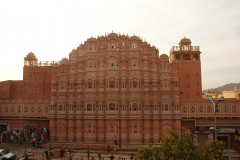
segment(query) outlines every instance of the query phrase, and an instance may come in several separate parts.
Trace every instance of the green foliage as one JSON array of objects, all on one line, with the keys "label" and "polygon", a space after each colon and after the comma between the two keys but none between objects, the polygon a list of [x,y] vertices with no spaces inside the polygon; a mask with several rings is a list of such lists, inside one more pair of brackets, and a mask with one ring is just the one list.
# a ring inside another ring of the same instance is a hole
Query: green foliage
[{"label": "green foliage", "polygon": [[222,160],[222,156],[224,148],[224,144],[218,141],[210,141],[204,144],[195,145],[192,143],[193,135],[192,135],[188,132],[183,133],[181,137],[175,132],[170,130],[169,135],[165,136],[162,136],[162,140],[160,145],[158,146],[154,146],[150,145],[146,147],[141,146],[139,147],[136,156],[135,154],[135,159],[140,160]]},{"label": "green foliage", "polygon": [[208,141],[207,143],[203,144],[199,144],[198,147],[198,151],[199,159],[202,160],[208,159],[209,160],[222,160],[223,158],[224,144],[222,142],[218,141]]},{"label": "green foliage", "polygon": [[153,160],[153,149],[151,145],[148,145],[148,147],[144,147],[142,146],[138,147],[138,153],[135,157],[135,159],[142,160]]}]

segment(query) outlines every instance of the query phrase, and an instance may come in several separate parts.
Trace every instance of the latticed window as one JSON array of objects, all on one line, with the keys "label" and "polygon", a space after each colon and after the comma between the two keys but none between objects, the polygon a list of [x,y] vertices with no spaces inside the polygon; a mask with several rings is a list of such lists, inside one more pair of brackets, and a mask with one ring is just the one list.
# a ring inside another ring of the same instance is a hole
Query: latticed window
[{"label": "latticed window", "polygon": [[191,108],[191,112],[194,113],[195,111],[195,107],[193,105]]},{"label": "latticed window", "polygon": [[224,112],[227,113],[228,111],[228,106],[226,104],[224,107]]},{"label": "latticed window", "polygon": [[39,114],[41,111],[41,107],[39,105],[38,110]]},{"label": "latticed window", "polygon": [[137,88],[137,81],[134,81],[133,84],[133,88]]},{"label": "latticed window", "polygon": [[203,106],[200,106],[199,108],[199,112],[202,113],[203,111]]},{"label": "latticed window", "polygon": [[110,103],[109,106],[109,110],[115,110],[115,104],[114,103]]},{"label": "latticed window", "polygon": [[19,114],[21,111],[21,107],[19,105],[18,110]]},{"label": "latticed window", "polygon": [[115,82],[114,81],[110,81],[109,84],[109,88],[115,88]]},{"label": "latticed window", "polygon": [[169,109],[168,104],[165,104],[165,111],[168,111]]},{"label": "latticed window", "polygon": [[207,106],[207,112],[211,112],[211,106]]},{"label": "latticed window", "polygon": [[24,112],[28,112],[28,107],[26,105],[24,108]]},{"label": "latticed window", "polygon": [[87,109],[85,110],[89,111],[92,111],[92,104],[87,104]]},{"label": "latticed window", "polygon": [[185,105],[183,108],[183,112],[186,113],[187,111],[187,107]]},{"label": "latticed window", "polygon": [[236,113],[236,106],[232,106],[232,112],[235,113]]},{"label": "latticed window", "polygon": [[11,112],[15,112],[15,107],[13,105],[11,108]]},{"label": "latticed window", "polygon": [[138,111],[138,104],[134,103],[133,105],[133,109],[131,110],[135,111]]},{"label": "latticed window", "polygon": [[63,109],[62,105],[59,106],[59,111],[62,111]]},{"label": "latticed window", "polygon": [[31,110],[32,114],[34,111],[34,107],[32,105]]},{"label": "latticed window", "polygon": [[5,110],[6,114],[8,111],[8,107],[6,105]]},{"label": "latticed window", "polygon": [[92,82],[88,82],[88,88],[92,88]]}]

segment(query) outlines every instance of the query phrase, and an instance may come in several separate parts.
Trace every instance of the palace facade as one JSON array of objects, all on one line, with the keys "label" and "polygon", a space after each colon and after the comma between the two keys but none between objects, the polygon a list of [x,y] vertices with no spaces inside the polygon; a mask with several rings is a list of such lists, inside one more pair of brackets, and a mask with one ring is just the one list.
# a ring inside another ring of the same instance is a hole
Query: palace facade
[{"label": "palace facade", "polygon": [[[0,83],[0,124],[5,130],[10,130],[22,128],[26,125],[30,125],[50,128],[50,141],[59,142],[98,143],[113,143],[114,137],[121,138],[122,144],[139,144],[158,143],[161,135],[166,133],[170,130],[174,130],[180,133],[186,130],[190,130],[197,135],[196,141],[203,142],[210,138],[212,134],[208,127],[214,126],[214,109],[211,101],[202,98],[201,66],[199,46],[192,46],[190,39],[185,38],[181,39],[178,46],[173,46],[169,56],[165,54],[159,55],[158,49],[143,41],[139,37],[122,35],[112,33],[105,36],[90,38],[71,52],[69,58],[64,58],[59,62],[39,62],[35,55],[31,52],[24,58],[23,81],[5,81]],[[239,130],[240,104],[239,100],[233,99],[228,99],[218,104],[217,123],[218,128],[226,129],[224,133],[219,132],[217,137],[227,136],[228,144],[231,148],[232,136]]]}]

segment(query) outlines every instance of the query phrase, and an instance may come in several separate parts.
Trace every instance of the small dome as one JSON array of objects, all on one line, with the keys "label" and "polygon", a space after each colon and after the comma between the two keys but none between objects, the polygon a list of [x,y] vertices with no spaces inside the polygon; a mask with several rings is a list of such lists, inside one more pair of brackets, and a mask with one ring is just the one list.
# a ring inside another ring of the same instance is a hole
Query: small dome
[{"label": "small dome", "polygon": [[131,36],[130,39],[133,40],[140,40],[140,38],[136,36]]},{"label": "small dome", "polygon": [[117,34],[113,32],[107,35],[110,37],[118,37],[118,34]]},{"label": "small dome", "polygon": [[38,61],[34,53],[31,52],[29,53],[28,54],[24,59],[24,60],[31,61]]},{"label": "small dome", "polygon": [[68,63],[68,59],[67,58],[63,58],[60,62],[60,65],[67,65]]},{"label": "small dome", "polygon": [[161,54],[160,57],[160,59],[168,59],[168,55],[166,54]]},{"label": "small dome", "polygon": [[184,37],[184,38],[180,40],[179,45],[183,44],[187,45],[191,44],[191,40],[187,38]]},{"label": "small dome", "polygon": [[94,42],[98,39],[92,37],[88,39],[87,42]]}]

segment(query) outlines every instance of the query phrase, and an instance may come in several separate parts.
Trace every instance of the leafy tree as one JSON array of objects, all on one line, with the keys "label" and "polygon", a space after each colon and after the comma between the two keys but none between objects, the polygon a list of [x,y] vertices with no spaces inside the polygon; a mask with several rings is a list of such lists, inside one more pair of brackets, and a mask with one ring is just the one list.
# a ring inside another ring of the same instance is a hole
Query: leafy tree
[{"label": "leafy tree", "polygon": [[150,145],[147,147],[140,146],[135,157],[135,159],[142,160],[197,160],[195,159],[202,160],[222,160],[222,156],[224,148],[224,146],[221,142],[217,141],[210,141],[204,144],[195,145],[192,143],[193,135],[192,135],[188,132],[183,133],[181,137],[176,132],[172,131],[171,130],[167,136],[162,136],[162,140],[160,146],[154,146]]},{"label": "leafy tree", "polygon": [[153,160],[154,159],[153,154],[153,150],[152,145],[149,144],[148,147],[144,147],[142,146],[138,147],[138,153],[140,153],[136,155],[135,158],[135,159],[142,160]]},{"label": "leafy tree", "polygon": [[222,160],[223,158],[224,144],[222,142],[218,141],[209,141],[204,144],[199,144],[198,147],[198,155],[200,160],[207,160],[205,159],[212,160]]}]

